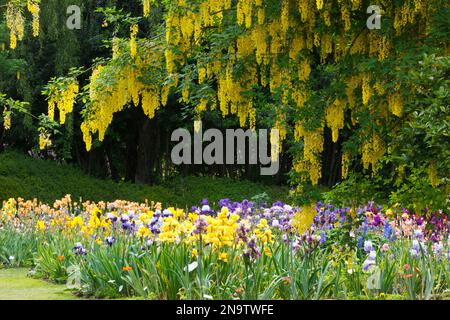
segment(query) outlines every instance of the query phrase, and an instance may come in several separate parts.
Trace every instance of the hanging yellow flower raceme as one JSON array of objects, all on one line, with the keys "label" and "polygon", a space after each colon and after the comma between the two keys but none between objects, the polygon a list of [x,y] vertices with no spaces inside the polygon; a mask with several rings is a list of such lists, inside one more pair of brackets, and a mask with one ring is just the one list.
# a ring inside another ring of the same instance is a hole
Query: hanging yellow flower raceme
[{"label": "hanging yellow flower raceme", "polygon": [[336,99],[334,103],[329,106],[326,110],[325,118],[328,126],[332,131],[332,139],[335,144],[338,140],[339,134],[339,130],[344,127],[344,110],[345,104],[342,100]]},{"label": "hanging yellow flower raceme", "polygon": [[341,167],[342,178],[345,179],[348,177],[349,170],[351,159],[351,154],[348,152],[343,152],[342,156],[342,160]]},{"label": "hanging yellow flower raceme", "polygon": [[49,132],[41,131],[39,135],[39,146],[40,150],[43,150],[52,145],[52,143]]},{"label": "hanging yellow flower raceme", "polygon": [[28,11],[32,14],[32,24],[33,36],[35,37],[39,36],[40,22],[39,24],[40,16],[39,18],[40,8],[38,2],[38,0],[28,0],[27,3],[27,7]]},{"label": "hanging yellow flower raceme", "polygon": [[24,26],[25,22],[22,14],[22,10],[18,3],[13,1],[9,1],[7,5],[6,16],[6,25],[10,32],[10,48],[15,49],[17,45],[17,41],[21,41],[24,36]]},{"label": "hanging yellow flower raceme", "polygon": [[302,138],[304,139],[303,154],[303,159],[297,160],[294,164],[294,171],[298,173],[302,173],[307,172],[308,175],[313,185],[317,185],[319,180],[322,176],[321,167],[321,163],[320,154],[322,153],[324,145],[323,131],[323,127],[318,128],[317,130],[311,131],[305,130],[300,122],[297,122],[295,126],[295,140],[298,141]]},{"label": "hanging yellow flower raceme", "polygon": [[150,6],[151,0],[143,0],[143,13],[144,17],[148,17],[150,13],[150,8],[151,10]]},{"label": "hanging yellow flower raceme", "polygon": [[[25,26],[25,20],[23,16],[23,4],[18,1],[9,1],[6,6],[6,24],[10,34],[10,48],[14,50],[17,46],[17,42],[22,40],[24,36]],[[32,17],[32,35],[36,38],[39,34],[40,24],[39,20],[40,8],[39,6],[40,0],[27,0],[26,4],[27,10],[31,13]]]},{"label": "hanging yellow flower raceme", "polygon": [[367,105],[372,96],[373,92],[371,87],[370,84],[370,76],[368,75],[364,75],[362,78],[362,101],[364,105]]},{"label": "hanging yellow flower raceme", "polygon": [[371,164],[372,168],[372,172],[375,174],[377,170],[377,166],[378,160],[382,157],[385,152],[384,142],[377,133],[373,133],[370,139],[364,141],[362,145],[362,160],[364,169],[368,169]]},{"label": "hanging yellow flower raceme", "polygon": [[324,2],[323,0],[316,0],[316,5],[318,10],[321,10],[323,8]]},{"label": "hanging yellow flower raceme", "polygon": [[5,130],[9,130],[11,127],[11,113],[5,106],[3,113],[3,126]]},{"label": "hanging yellow flower raceme", "polygon": [[136,37],[139,29],[137,24],[133,24],[130,28],[130,54],[132,58],[135,58],[137,54],[137,48]]},{"label": "hanging yellow flower raceme", "polygon": [[78,82],[74,79],[68,79],[70,80],[60,85],[56,84],[53,86],[51,88],[48,101],[48,114],[49,118],[53,120],[54,116],[55,106],[59,109],[60,124],[64,124],[66,120],[66,115],[72,112],[75,102],[76,97],[79,91],[79,87]]},{"label": "hanging yellow flower raceme", "polygon": [[307,59],[303,59],[300,64],[298,74],[298,76],[301,81],[307,81],[311,72],[311,67],[309,62]]},{"label": "hanging yellow flower raceme", "polygon": [[[137,50],[132,54],[136,54],[133,59],[134,63],[121,66],[100,65],[94,68],[90,79],[89,88],[89,102],[81,128],[86,148],[89,152],[92,146],[93,135],[97,133],[99,141],[103,141],[108,127],[112,121],[114,114],[121,111],[127,106],[131,104],[137,107],[141,107],[145,115],[150,118],[154,117],[157,109],[162,105],[165,105],[171,88],[177,85],[177,82],[168,82],[161,86],[157,84],[146,84],[141,79],[142,75],[142,71],[150,67],[161,69],[164,63],[163,55],[164,51],[161,46],[155,47],[153,42],[147,41],[144,39],[139,41],[139,45],[146,48],[151,45],[153,50]],[[128,58],[128,52],[122,52],[116,49],[114,54],[116,58]],[[138,29],[132,27],[132,39],[135,35]]]},{"label": "hanging yellow flower raceme", "polygon": [[401,93],[395,93],[388,96],[388,100],[389,108],[392,113],[398,117],[401,117],[403,113],[403,99]]},{"label": "hanging yellow flower raceme", "polygon": [[238,0],[236,8],[237,8],[237,23],[240,25],[245,25],[246,28],[250,28],[252,23],[253,0]]}]

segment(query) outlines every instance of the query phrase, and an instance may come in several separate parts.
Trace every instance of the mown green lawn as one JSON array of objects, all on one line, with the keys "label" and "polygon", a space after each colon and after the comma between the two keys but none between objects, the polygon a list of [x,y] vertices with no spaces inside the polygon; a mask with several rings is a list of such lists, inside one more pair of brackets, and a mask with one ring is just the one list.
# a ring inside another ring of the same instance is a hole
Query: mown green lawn
[{"label": "mown green lawn", "polygon": [[60,285],[52,284],[42,280],[27,277],[28,269],[24,268],[19,268],[17,269],[0,269],[0,300],[62,300],[79,299],[69,291],[65,291],[66,287],[65,285]]}]

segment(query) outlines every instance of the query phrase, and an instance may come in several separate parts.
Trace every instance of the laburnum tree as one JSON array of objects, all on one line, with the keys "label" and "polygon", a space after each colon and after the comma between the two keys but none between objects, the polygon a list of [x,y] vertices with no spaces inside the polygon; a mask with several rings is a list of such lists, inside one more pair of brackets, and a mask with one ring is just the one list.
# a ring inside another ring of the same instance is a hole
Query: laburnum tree
[{"label": "laburnum tree", "polygon": [[[81,91],[76,75],[53,81],[47,87],[50,119],[54,117],[56,108],[62,125],[77,101],[83,105],[81,129],[87,150],[91,148],[93,138],[103,141],[115,114],[133,105],[142,109],[147,117],[154,118],[171,96],[177,97],[180,107],[188,107],[199,120],[208,111],[217,111],[223,116],[236,116],[242,127],[254,128],[261,125],[277,128],[283,142],[283,152],[287,148],[293,159],[291,174],[293,184],[299,186],[308,181],[315,185],[326,178],[333,183],[355,170],[370,171],[374,175],[386,169],[391,174],[403,174],[407,163],[380,161],[391,153],[390,143],[415,112],[415,100],[421,93],[422,87],[407,77],[411,70],[418,67],[425,52],[448,60],[449,46],[449,2],[440,0],[402,0],[376,1],[354,0],[176,0],[157,1],[143,0],[142,17],[121,19],[105,9],[105,24],[115,23],[129,26],[129,38],[120,38],[114,33],[110,41],[112,52],[111,57],[94,62],[89,82]],[[421,158],[420,166],[426,166],[431,185],[447,184],[448,161],[439,162],[431,157]],[[381,16],[380,28],[370,28],[367,22],[374,13]],[[140,31],[140,26],[151,21],[151,30]],[[379,12],[366,9],[375,5]],[[443,136],[448,136],[447,125]]]}]

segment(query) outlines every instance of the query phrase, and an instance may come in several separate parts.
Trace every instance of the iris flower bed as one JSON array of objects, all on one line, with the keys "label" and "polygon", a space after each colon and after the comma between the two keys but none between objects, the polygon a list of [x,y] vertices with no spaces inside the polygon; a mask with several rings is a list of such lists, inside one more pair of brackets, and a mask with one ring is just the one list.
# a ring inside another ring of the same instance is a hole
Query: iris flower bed
[{"label": "iris flower bed", "polygon": [[224,199],[214,206],[206,200],[188,210],[171,207],[165,208],[159,203],[138,203],[118,200],[110,203],[74,202],[67,196],[51,205],[17,199],[5,201],[0,211],[0,264],[7,267],[30,265],[35,276],[68,285],[77,294],[99,297],[134,297],[150,299],[443,299],[450,296],[450,248],[448,215],[442,211],[414,213],[400,207],[387,208],[371,203],[359,208],[337,208],[330,204],[318,204],[299,208],[276,202],[271,205],[247,201],[235,202]]}]

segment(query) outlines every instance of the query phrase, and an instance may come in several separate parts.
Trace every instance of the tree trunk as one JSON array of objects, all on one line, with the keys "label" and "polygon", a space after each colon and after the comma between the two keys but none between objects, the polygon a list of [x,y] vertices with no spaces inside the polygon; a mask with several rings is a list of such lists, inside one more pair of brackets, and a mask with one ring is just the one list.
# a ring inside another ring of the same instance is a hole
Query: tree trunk
[{"label": "tree trunk", "polygon": [[142,121],[139,132],[137,151],[136,172],[134,181],[137,183],[141,183],[148,184],[152,183],[152,172],[154,167],[155,161],[154,163],[155,158],[154,155],[158,152],[156,140],[154,135],[152,131],[152,121],[145,116]]}]

